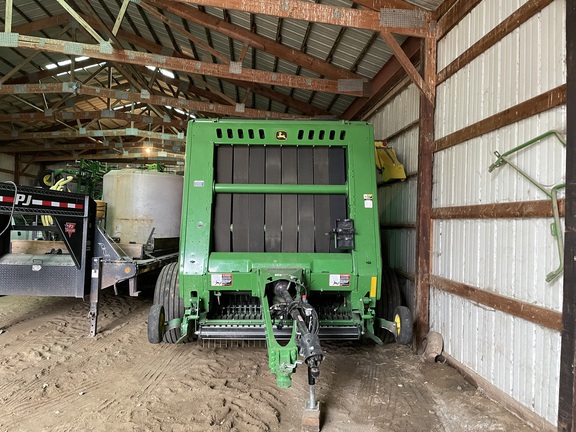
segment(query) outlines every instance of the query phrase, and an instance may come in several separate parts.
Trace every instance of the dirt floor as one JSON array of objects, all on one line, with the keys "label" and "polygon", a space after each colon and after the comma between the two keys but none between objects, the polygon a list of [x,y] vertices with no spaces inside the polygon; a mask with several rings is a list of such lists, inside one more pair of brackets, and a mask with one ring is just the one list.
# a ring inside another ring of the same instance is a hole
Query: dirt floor
[{"label": "dirt floor", "polygon": [[[0,297],[0,431],[107,431],[300,431],[303,409],[308,393],[305,367],[300,367],[294,377],[292,389],[279,390],[268,368],[266,351],[264,347],[222,348],[198,344],[174,345],[152,345],[147,342],[146,320],[151,298],[132,298],[105,291],[100,305],[99,334],[94,338],[88,337],[88,304],[78,299],[26,297]],[[325,344],[326,358],[322,365],[317,392],[322,404],[322,432],[496,431],[532,431],[530,427],[488,399],[448,365],[423,363],[409,348],[393,345],[347,344]]]}]

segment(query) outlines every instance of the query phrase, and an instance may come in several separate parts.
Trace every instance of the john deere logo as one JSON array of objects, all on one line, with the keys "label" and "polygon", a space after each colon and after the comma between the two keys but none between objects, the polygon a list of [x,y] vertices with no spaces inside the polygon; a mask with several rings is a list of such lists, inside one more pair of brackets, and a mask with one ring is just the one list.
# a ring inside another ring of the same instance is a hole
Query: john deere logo
[{"label": "john deere logo", "polygon": [[287,132],[285,131],[279,130],[281,131],[276,131],[276,140],[283,141],[287,140]]}]

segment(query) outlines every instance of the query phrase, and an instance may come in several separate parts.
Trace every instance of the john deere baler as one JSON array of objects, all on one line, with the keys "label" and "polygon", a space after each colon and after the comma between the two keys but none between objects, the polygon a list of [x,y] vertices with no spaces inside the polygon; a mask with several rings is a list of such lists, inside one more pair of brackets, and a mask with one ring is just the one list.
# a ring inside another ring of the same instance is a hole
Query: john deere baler
[{"label": "john deere baler", "polygon": [[164,268],[157,283],[154,304],[150,312],[148,333],[151,342],[178,342],[192,340],[266,340],[270,365],[280,387],[288,387],[300,356],[307,366],[312,390],[323,356],[320,340],[357,340],[365,336],[380,341],[375,335],[384,327],[405,339],[411,323],[408,310],[401,307],[394,320],[386,321],[374,313],[380,297],[381,265],[373,131],[371,126],[363,122],[323,121],[197,119],[188,125],[185,181],[179,263]]}]

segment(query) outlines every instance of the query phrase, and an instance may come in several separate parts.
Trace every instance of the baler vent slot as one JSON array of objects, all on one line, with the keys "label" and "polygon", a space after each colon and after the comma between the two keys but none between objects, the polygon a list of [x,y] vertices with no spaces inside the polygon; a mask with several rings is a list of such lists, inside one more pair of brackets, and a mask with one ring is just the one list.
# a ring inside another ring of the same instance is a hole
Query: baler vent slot
[{"label": "baler vent slot", "polygon": [[[329,234],[337,219],[347,219],[347,196],[342,194],[218,193],[215,198],[212,251],[219,252],[336,252]],[[344,147],[304,146],[290,146],[220,145],[216,147],[215,176],[216,183],[233,184],[346,185],[346,151]]]},{"label": "baler vent slot", "polygon": [[224,138],[231,139],[237,139],[242,140],[246,138],[252,140],[257,137],[263,141],[266,137],[265,131],[262,129],[253,129],[235,128],[237,129],[229,128],[224,129],[222,128],[216,128],[216,135],[219,140]]},{"label": "baler vent slot", "polygon": [[[310,129],[299,129],[296,135],[297,137],[297,141],[303,141],[307,143],[315,141],[321,142],[328,141],[344,141],[346,138],[346,130],[322,129],[312,128]],[[263,140],[267,139],[266,131],[263,129],[245,128],[240,127],[230,128],[216,128],[216,136],[218,139],[233,140],[237,140],[241,141],[248,140],[252,141],[256,139]],[[284,140],[294,136],[293,135],[287,136],[285,131],[279,131]]]},{"label": "baler vent slot", "polygon": [[314,129],[305,130],[300,128],[297,135],[297,139],[300,141],[314,141],[312,140],[323,141],[327,140],[330,141],[344,141],[346,137],[346,131],[343,130],[339,131],[334,130]]}]

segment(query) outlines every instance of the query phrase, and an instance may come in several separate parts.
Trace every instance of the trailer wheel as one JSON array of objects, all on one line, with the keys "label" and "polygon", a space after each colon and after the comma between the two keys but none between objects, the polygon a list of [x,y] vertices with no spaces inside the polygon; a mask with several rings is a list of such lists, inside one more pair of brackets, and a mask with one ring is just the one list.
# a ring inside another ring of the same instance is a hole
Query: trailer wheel
[{"label": "trailer wheel", "polygon": [[412,340],[413,327],[413,323],[412,316],[410,310],[404,306],[400,306],[395,309],[394,315],[394,321],[396,325],[396,343],[404,345],[410,344]]},{"label": "trailer wheel", "polygon": [[157,344],[161,342],[163,336],[165,325],[165,317],[164,306],[157,304],[153,304],[150,310],[148,317],[148,339],[150,343]]},{"label": "trailer wheel", "polygon": [[[401,296],[398,279],[396,275],[392,269],[384,264],[382,272],[382,286],[381,297],[376,306],[376,317],[383,318],[389,321],[393,321],[396,308],[401,305]],[[384,329],[377,329],[376,334],[384,343],[393,343],[396,339],[395,335]]]},{"label": "trailer wheel", "polygon": [[[170,263],[162,268],[156,283],[153,301],[154,305],[160,305],[164,307],[166,321],[169,322],[176,318],[180,318],[184,316],[184,305],[179,293],[179,272],[178,263]],[[175,343],[181,338],[181,332],[179,328],[166,331],[163,337],[163,341],[169,343]]]}]

